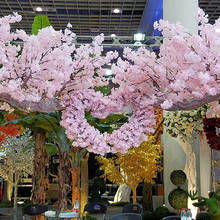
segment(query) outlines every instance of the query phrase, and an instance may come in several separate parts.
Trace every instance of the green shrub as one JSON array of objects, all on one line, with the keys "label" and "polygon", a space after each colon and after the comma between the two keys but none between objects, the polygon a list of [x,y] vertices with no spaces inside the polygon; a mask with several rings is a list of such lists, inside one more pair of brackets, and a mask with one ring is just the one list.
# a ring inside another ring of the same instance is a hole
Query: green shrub
[{"label": "green shrub", "polygon": [[196,220],[212,220],[212,219],[209,213],[203,212],[199,213],[196,215]]},{"label": "green shrub", "polygon": [[161,206],[162,207],[158,207],[153,213],[154,220],[162,220],[162,218],[170,215],[170,213],[167,207]]},{"label": "green shrub", "polygon": [[152,212],[148,211],[144,211],[142,214],[142,219],[145,220],[154,220],[154,217]]},{"label": "green shrub", "polygon": [[0,208],[2,208],[13,207],[13,203],[11,202],[6,202],[4,203],[0,203]]},{"label": "green shrub", "polygon": [[183,172],[185,171],[179,170],[175,170],[171,173],[170,178],[171,181],[174,185],[179,186],[183,185],[186,181],[187,178],[185,173]]},{"label": "green shrub", "polygon": [[177,188],[179,189],[173,189],[175,190],[171,191],[168,197],[168,200],[170,204],[174,209],[179,210],[177,209],[187,208],[188,195],[187,194],[183,189]]},{"label": "green shrub", "polygon": [[110,206],[124,206],[130,203],[126,202],[114,202],[110,204],[112,205]]},{"label": "green shrub", "polygon": [[87,215],[85,218],[85,220],[97,220],[97,218],[93,216]]}]

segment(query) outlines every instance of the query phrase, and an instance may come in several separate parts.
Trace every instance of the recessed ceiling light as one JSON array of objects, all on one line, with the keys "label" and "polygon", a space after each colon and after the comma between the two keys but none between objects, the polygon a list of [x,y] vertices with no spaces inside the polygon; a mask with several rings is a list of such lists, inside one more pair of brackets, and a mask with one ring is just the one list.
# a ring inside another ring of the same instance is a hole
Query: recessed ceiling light
[{"label": "recessed ceiling light", "polygon": [[115,38],[116,36],[116,34],[111,34],[110,36],[111,38]]},{"label": "recessed ceiling light", "polygon": [[215,31],[216,33],[220,33],[220,28],[216,28]]},{"label": "recessed ceiling light", "polygon": [[118,8],[116,8],[111,11],[116,14],[122,13],[120,12],[122,11]]},{"label": "recessed ceiling light", "polygon": [[38,12],[42,12],[43,11],[42,7],[36,7],[35,11],[36,10]]}]

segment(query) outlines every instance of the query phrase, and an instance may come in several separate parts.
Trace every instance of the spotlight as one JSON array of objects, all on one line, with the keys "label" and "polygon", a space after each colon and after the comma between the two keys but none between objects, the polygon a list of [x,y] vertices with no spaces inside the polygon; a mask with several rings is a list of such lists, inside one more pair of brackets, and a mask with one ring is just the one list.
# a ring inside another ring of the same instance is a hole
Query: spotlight
[{"label": "spotlight", "polygon": [[134,41],[144,41],[145,39],[145,34],[143,33],[135,33],[134,36]]},{"label": "spotlight", "polygon": [[111,38],[115,38],[116,36],[116,34],[111,34],[110,36]]},{"label": "spotlight", "polygon": [[42,7],[36,7],[35,11],[36,10],[38,12],[42,12],[43,11]]},{"label": "spotlight", "polygon": [[116,8],[112,10],[112,13],[118,14],[122,12],[122,10],[118,8]]}]

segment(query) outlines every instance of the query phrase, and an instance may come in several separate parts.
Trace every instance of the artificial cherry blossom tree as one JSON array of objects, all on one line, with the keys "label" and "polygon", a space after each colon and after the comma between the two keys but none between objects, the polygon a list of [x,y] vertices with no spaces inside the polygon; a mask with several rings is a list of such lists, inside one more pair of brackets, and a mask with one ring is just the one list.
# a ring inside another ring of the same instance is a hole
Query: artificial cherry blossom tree
[{"label": "artificial cherry blossom tree", "polygon": [[[110,95],[104,97],[101,93],[93,91],[95,86],[102,85],[103,66],[118,56],[116,52],[110,52],[105,55],[100,56],[103,52],[101,44],[103,36],[98,36],[91,45],[87,44],[76,48],[72,42],[75,36],[70,30],[70,24],[64,32],[54,30],[51,26],[41,30],[36,36],[29,36],[22,30],[10,32],[10,24],[22,20],[19,15],[6,16],[0,20],[0,62],[3,66],[0,70],[0,100],[25,111],[33,111],[48,112],[63,108],[62,124],[66,129],[67,136],[74,140],[72,145],[84,147],[89,151],[103,154],[107,152],[125,152],[132,146],[139,146],[142,141],[146,139],[145,132],[152,132],[152,127],[155,122],[153,106],[159,107],[168,110],[187,110],[196,108],[204,104],[220,100],[220,58],[219,49],[220,45],[219,34],[215,30],[220,27],[220,19],[214,25],[208,24],[208,19],[200,9],[198,20],[200,24],[198,35],[191,35],[181,24],[171,24],[162,20],[155,24],[155,28],[160,29],[165,37],[160,48],[159,57],[153,52],[141,47],[135,51],[128,48],[124,49],[123,58],[118,58],[117,63],[112,66],[112,70],[116,75],[114,82],[120,85],[119,89],[114,89]],[[85,111],[90,111],[95,117],[104,117],[113,112],[123,112],[129,109],[133,114],[125,124],[111,134],[101,133],[96,129],[88,124],[85,118]],[[24,42],[22,52],[19,56],[20,47],[9,43],[18,39]]]}]

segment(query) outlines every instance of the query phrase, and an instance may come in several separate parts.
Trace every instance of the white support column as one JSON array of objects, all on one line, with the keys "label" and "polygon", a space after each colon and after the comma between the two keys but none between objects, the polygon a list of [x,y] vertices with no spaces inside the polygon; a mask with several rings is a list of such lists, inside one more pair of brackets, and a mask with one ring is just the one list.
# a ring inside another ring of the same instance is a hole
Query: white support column
[{"label": "white support column", "polygon": [[185,27],[192,33],[197,33],[198,29],[196,18],[198,11],[198,0],[163,0],[163,18],[164,20],[168,20],[169,22],[174,23],[179,22]]},{"label": "white support column", "polygon": [[[198,11],[198,0],[163,0],[163,20],[167,20],[171,23],[175,23],[178,22],[188,29],[190,33],[198,33],[198,27],[197,23],[196,18]],[[164,148],[164,177],[165,199],[165,203],[168,208],[170,208],[170,206],[167,198],[170,191],[175,187],[170,181],[170,173],[174,170],[181,169],[183,171],[186,163],[186,158],[182,148],[175,140],[170,138],[165,132],[162,141]],[[195,217],[195,213],[193,213],[193,217]],[[190,208],[192,208],[191,206],[190,204]]]}]

